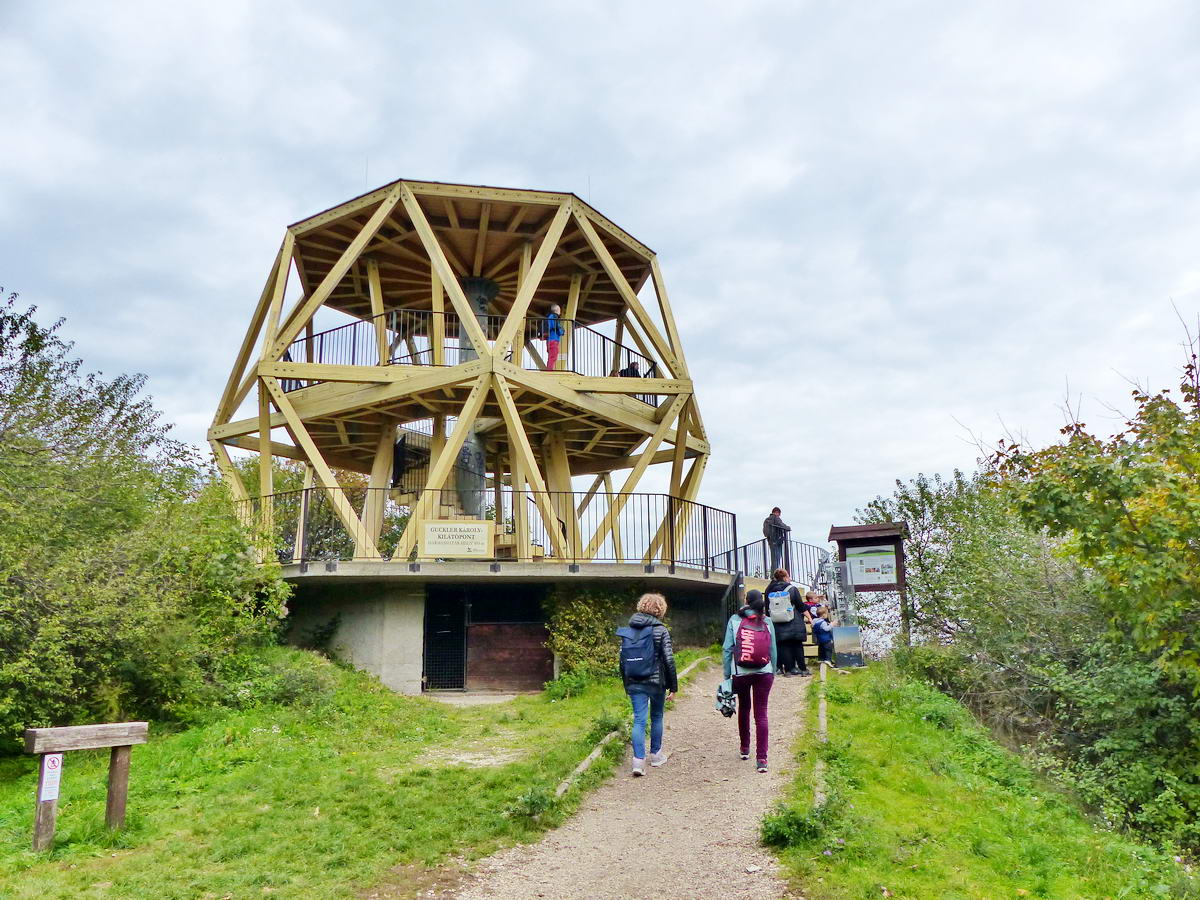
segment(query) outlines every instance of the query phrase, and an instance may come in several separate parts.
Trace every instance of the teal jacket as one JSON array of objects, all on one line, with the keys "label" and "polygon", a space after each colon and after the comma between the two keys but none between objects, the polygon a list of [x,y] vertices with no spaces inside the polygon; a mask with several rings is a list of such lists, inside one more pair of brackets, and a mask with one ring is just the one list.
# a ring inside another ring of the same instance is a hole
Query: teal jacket
[{"label": "teal jacket", "polygon": [[737,629],[742,619],[750,614],[750,607],[743,607],[728,620],[723,646],[724,678],[730,678],[734,674],[742,675],[763,674],[774,674],[777,669],[777,645],[774,624],[767,615],[763,619],[771,635],[771,645],[770,662],[764,667],[757,669],[746,669],[738,666],[734,673],[733,652]]}]

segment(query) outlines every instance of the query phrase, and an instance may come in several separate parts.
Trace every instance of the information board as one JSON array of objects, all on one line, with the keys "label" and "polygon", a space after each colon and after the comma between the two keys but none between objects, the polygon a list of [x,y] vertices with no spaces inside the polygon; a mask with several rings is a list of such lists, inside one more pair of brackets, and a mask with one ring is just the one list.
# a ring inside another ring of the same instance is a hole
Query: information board
[{"label": "information board", "polygon": [[494,559],[494,523],[486,520],[434,520],[424,522],[420,535],[420,546],[419,553],[422,557]]},{"label": "information board", "polygon": [[851,583],[856,586],[885,585],[895,584],[897,580],[896,548],[894,544],[849,547],[845,550]]}]

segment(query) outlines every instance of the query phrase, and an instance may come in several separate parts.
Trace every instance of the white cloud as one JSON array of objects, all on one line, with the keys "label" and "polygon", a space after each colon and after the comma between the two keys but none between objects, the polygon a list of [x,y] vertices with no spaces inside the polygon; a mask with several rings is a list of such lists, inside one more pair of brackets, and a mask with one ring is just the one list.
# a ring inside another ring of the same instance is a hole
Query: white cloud
[{"label": "white cloud", "polygon": [[1053,440],[1067,383],[1095,424],[1128,401],[1128,379],[1167,385],[1179,358],[1172,300],[1189,316],[1200,307],[1199,138],[1200,14],[1183,2],[840,5],[776,3],[532,4],[509,7],[459,1],[432,7],[358,3],[6,4],[0,15],[0,112],[6,133],[0,160],[0,245],[6,249],[1,280],[67,323],[90,367],[148,371],[153,394],[186,439],[199,441],[285,224],[399,176],[574,190],[659,252],[715,451],[703,494],[708,503],[736,510],[750,539],[765,509],[778,502],[798,534],[816,542],[897,477],[973,464],[972,431],[989,440],[1008,427]]}]

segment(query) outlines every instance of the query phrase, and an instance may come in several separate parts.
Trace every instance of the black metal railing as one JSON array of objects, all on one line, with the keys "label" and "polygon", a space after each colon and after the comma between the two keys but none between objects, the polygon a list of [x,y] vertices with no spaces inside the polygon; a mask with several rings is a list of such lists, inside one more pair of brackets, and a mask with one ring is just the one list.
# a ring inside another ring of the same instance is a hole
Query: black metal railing
[{"label": "black metal railing", "polygon": [[[467,331],[457,313],[422,310],[392,310],[375,317],[359,320],[294,340],[283,357],[284,361],[356,366],[361,365],[401,365],[452,366],[478,358]],[[528,370],[538,371],[550,368],[587,376],[657,377],[657,365],[653,360],[593,329],[568,320],[553,321],[544,317],[525,317],[522,341],[515,341],[507,358]],[[481,313],[475,318],[487,343],[495,343],[508,317]],[[284,391],[298,390],[314,382],[287,378],[280,383]],[[636,398],[657,407],[659,402],[657,395],[639,393]],[[561,330],[555,350],[550,339]]]},{"label": "black metal railing", "polygon": [[719,560],[714,561],[713,567],[725,571],[740,571],[749,577],[770,579],[773,569],[780,566],[788,570],[792,581],[816,589],[824,588],[826,579],[826,564],[830,558],[830,552],[824,548],[793,540],[786,540],[778,551],[778,558],[764,538],[737,547],[722,553]]},{"label": "black metal railing", "polygon": [[340,513],[326,490],[319,488],[282,492],[243,502],[239,508],[241,519],[264,533],[281,562],[346,560],[371,556],[367,545],[373,541],[383,559],[416,559],[417,549],[400,553],[406,527],[419,500],[426,502],[424,520],[483,519],[495,522],[495,560],[656,564],[730,573],[727,565],[735,562],[736,518],[733,513],[665,494],[635,493],[541,492],[492,485],[476,491],[450,488],[404,495],[392,490],[351,487],[343,489],[354,519]]}]

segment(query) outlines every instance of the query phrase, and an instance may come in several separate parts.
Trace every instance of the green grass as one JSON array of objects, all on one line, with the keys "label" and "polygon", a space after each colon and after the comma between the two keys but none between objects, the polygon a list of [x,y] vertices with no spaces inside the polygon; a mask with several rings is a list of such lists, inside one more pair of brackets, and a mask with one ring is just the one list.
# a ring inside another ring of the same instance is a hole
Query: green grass
[{"label": "green grass", "polygon": [[[574,810],[582,793],[607,776],[625,749],[618,740],[559,802],[553,790],[604,733],[628,719],[628,703],[617,679],[582,685],[568,697],[552,700],[545,693],[491,706],[449,707],[431,700],[397,696],[368,676],[339,668],[308,654],[302,666],[326,669],[327,695],[305,705],[268,705],[223,715],[178,733],[157,735],[133,751],[128,828],[114,835],[104,829],[106,752],[75,752],[66,756],[55,846],[47,855],[29,850],[36,771],[32,757],[0,759],[0,898],[25,898],[329,898],[352,897],[385,880],[393,866],[430,867],[452,856],[475,858],[511,843],[532,840]],[[490,757],[500,764],[479,766],[480,757]],[[680,668],[699,653],[683,653]],[[277,650],[284,657],[301,651]]]},{"label": "green grass", "polygon": [[[816,693],[809,709],[810,720],[792,796],[763,820],[763,840],[777,848],[786,870],[800,892],[811,900],[861,900],[889,897],[916,900],[992,900],[1027,897],[1079,900],[1200,897],[1200,884],[1164,853],[1097,826],[1066,796],[1036,777],[1019,757],[997,745],[957,703],[932,689],[904,679],[882,665],[846,677],[831,673],[827,685],[829,744],[816,748]],[[818,754],[826,760],[829,801],[825,808],[813,810],[812,771]]]}]

